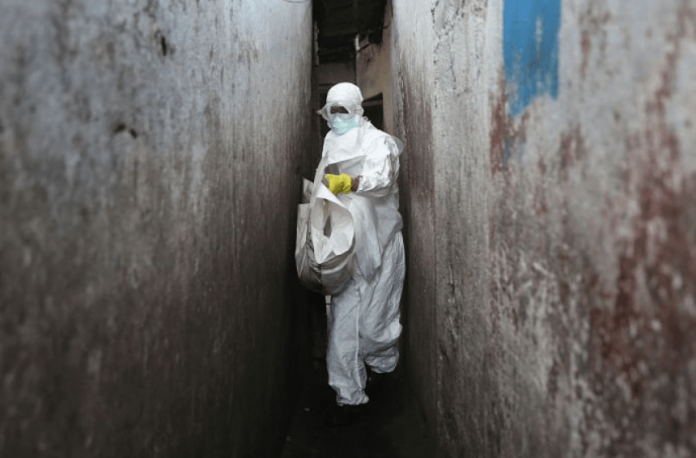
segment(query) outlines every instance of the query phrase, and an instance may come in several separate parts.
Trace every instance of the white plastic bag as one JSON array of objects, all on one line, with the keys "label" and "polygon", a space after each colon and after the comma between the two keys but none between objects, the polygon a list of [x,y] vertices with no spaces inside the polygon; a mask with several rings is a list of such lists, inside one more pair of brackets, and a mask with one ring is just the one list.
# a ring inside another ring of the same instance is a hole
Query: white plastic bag
[{"label": "white plastic bag", "polygon": [[[298,206],[297,234],[295,256],[298,275],[302,284],[312,290],[327,295],[339,293],[352,274],[354,268],[353,261],[355,242],[354,221],[350,212],[333,193],[321,183],[317,183],[316,190],[309,203],[303,203]],[[305,192],[307,189],[307,183],[312,184],[305,179]]]}]

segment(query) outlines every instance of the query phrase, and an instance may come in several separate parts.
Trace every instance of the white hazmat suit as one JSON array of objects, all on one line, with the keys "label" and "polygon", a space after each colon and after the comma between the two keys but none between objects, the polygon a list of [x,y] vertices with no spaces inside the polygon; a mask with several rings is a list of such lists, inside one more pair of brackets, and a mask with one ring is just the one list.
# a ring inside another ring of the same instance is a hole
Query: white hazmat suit
[{"label": "white hazmat suit", "polygon": [[[399,357],[397,342],[402,330],[400,322],[400,303],[405,273],[405,260],[402,233],[402,218],[398,211],[398,188],[399,158],[402,148],[400,141],[373,126],[362,114],[362,95],[358,87],[349,83],[341,83],[329,89],[327,102],[320,112],[332,129],[325,138],[320,166],[315,177],[313,193],[327,174],[348,174],[358,186],[351,192],[343,192],[335,195],[353,216],[355,239],[354,254],[351,264],[351,274],[343,289],[332,295],[328,316],[329,338],[327,353],[327,365],[330,385],[337,393],[337,404],[342,405],[355,405],[367,403],[369,399],[365,392],[367,377],[365,363],[376,373],[388,373],[395,369]],[[349,113],[337,115],[331,113],[331,106],[343,106]]]}]

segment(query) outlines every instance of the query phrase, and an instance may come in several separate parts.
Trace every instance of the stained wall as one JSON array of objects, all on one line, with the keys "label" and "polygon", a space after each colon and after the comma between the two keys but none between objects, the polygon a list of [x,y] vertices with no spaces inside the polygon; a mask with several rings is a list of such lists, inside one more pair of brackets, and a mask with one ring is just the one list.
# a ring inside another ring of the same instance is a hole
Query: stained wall
[{"label": "stained wall", "polygon": [[590,0],[476,1],[467,2],[394,0],[390,60],[395,128],[407,141],[402,188],[409,240],[408,329],[411,373],[442,457],[686,457],[696,454],[696,339],[696,166],[694,118],[696,103],[696,10],[687,0],[612,2]]},{"label": "stained wall", "polygon": [[437,329],[436,325],[437,299],[434,280],[437,275],[435,249],[437,244],[435,202],[435,134],[434,130],[435,88],[433,84],[435,72],[431,46],[434,39],[434,30],[430,17],[430,5],[426,2],[406,4],[400,1],[387,4],[391,18],[389,32],[390,38],[384,42],[392,48],[385,55],[389,57],[391,72],[391,94],[385,94],[385,125],[392,125],[393,133],[404,142],[404,152],[400,157],[400,211],[404,219],[404,237],[406,253],[406,278],[402,303],[404,331],[402,342],[404,361],[421,401],[424,415],[431,429],[438,423],[437,402]]},{"label": "stained wall", "polygon": [[35,1],[7,0],[0,5],[0,230],[0,455],[65,457],[182,456],[277,456],[299,379],[302,293],[295,280],[293,257],[296,207],[303,175],[310,175],[311,64],[312,21],[310,4],[267,0],[243,1],[107,0]]}]

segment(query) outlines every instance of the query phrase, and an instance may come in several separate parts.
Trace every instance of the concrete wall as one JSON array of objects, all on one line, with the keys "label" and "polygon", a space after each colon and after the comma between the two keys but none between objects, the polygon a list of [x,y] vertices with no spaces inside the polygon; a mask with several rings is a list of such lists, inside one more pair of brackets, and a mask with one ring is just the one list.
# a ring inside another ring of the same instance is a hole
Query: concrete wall
[{"label": "concrete wall", "polygon": [[[435,88],[432,83],[435,77],[431,45],[434,40],[434,30],[430,16],[431,5],[426,2],[394,2],[386,7],[391,10],[390,33],[391,51],[388,55],[391,61],[392,74],[391,95],[384,94],[385,125],[389,125],[389,111],[393,113],[394,134],[405,142],[405,150],[401,157],[400,210],[404,219],[404,236],[407,262],[403,304],[403,318],[405,330],[402,343],[405,359],[422,402],[427,423],[432,427],[437,424],[437,346],[435,276],[435,249],[436,245],[434,200],[435,196],[435,148],[433,122]],[[393,100],[391,110],[387,100]]]},{"label": "concrete wall", "polygon": [[696,264],[696,127],[696,8],[689,1],[508,0],[438,1],[394,0],[391,58],[396,129],[407,141],[402,189],[407,223],[409,271],[407,293],[409,363],[442,457],[684,457],[696,455]]},{"label": "concrete wall", "polygon": [[298,351],[294,345],[299,303],[293,260],[295,215],[302,175],[310,176],[311,66],[312,26],[311,5],[271,0],[218,0],[206,1],[6,0],[0,6],[0,220],[0,456],[97,457],[152,456],[277,456],[297,379]]}]

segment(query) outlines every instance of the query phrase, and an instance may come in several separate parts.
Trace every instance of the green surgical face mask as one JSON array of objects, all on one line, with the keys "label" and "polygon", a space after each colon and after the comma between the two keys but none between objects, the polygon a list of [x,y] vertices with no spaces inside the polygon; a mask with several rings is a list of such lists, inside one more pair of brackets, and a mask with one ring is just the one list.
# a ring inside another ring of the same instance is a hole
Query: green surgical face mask
[{"label": "green surgical face mask", "polygon": [[354,128],[359,126],[359,117],[354,115],[346,114],[342,114],[331,114],[329,122],[329,126],[333,132],[337,135],[342,135]]}]

